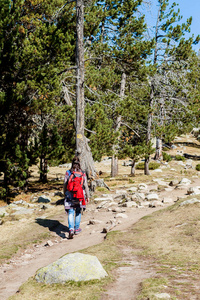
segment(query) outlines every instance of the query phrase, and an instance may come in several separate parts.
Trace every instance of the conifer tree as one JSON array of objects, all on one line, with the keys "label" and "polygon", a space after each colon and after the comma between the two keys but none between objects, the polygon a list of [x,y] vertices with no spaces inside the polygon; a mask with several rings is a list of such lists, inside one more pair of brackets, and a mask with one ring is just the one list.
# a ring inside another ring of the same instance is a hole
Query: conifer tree
[{"label": "conifer tree", "polygon": [[[126,80],[130,83],[135,77],[140,77],[145,71],[144,63],[147,56],[151,51],[152,43],[144,40],[144,33],[146,29],[144,22],[144,17],[137,17],[136,14],[141,1],[113,1],[111,2],[107,1],[104,3],[99,3],[98,6],[100,12],[101,24],[99,34],[94,39],[91,46],[93,50],[93,54],[96,58],[93,63],[99,71],[98,74],[103,75],[102,79],[105,78],[106,82],[102,80],[102,86],[100,86],[101,80],[99,76],[98,80],[98,84],[92,86],[97,86],[98,94],[101,95],[100,100],[106,99],[102,104],[107,112],[108,116],[113,122],[112,126],[116,136],[119,136],[124,115],[122,110],[123,104],[130,93]],[[116,177],[117,173],[117,157],[119,138],[114,141],[118,144],[113,144],[113,160],[111,174]]]},{"label": "conifer tree", "polygon": [[[153,59],[154,75],[150,77],[149,84],[149,112],[147,126],[147,133],[146,142],[149,146],[151,139],[153,124],[153,114],[155,113],[154,109],[157,109],[158,114],[156,115],[156,119],[159,129],[156,134],[158,141],[158,146],[155,158],[158,159],[161,155],[160,149],[162,148],[161,142],[165,126],[170,123],[172,124],[172,118],[168,115],[167,117],[167,111],[171,110],[173,105],[175,107],[180,111],[184,112],[184,106],[183,102],[187,102],[187,96],[185,92],[183,83],[184,75],[185,61],[189,56],[192,50],[192,43],[198,42],[199,37],[196,38],[192,37],[187,40],[184,39],[184,34],[189,31],[192,20],[190,17],[186,22],[187,23],[180,24],[181,17],[179,8],[176,12],[175,8],[178,4],[174,3],[169,7],[169,0],[158,0],[158,13],[154,37],[155,43],[155,47]],[[149,170],[148,166],[149,162],[149,155],[147,155],[145,161],[145,174],[149,176]]]},{"label": "conifer tree", "polygon": [[[27,152],[29,138],[33,139],[33,133],[38,134],[35,128],[38,124],[34,120],[41,114],[48,116],[48,112],[58,100],[60,91],[60,79],[62,72],[71,62],[74,58],[74,51],[75,43],[74,34],[72,28],[75,20],[73,14],[69,12],[73,12],[73,5],[68,8],[68,18],[64,18],[64,11],[59,18],[54,16],[54,12],[58,10],[64,2],[60,0],[50,1],[8,1],[1,1],[0,40],[0,68],[1,72],[0,85],[0,116],[1,130],[0,134],[1,138],[1,152],[0,156],[1,164],[1,170],[4,174],[4,185],[7,192],[7,188],[10,178],[10,169],[15,162],[16,157],[15,152],[16,146],[22,151]],[[26,166],[22,172],[27,172]]]}]

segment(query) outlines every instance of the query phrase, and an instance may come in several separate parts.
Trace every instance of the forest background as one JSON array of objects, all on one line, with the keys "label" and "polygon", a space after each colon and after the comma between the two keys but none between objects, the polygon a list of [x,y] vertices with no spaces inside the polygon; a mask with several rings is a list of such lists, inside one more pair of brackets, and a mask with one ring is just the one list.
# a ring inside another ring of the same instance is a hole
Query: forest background
[{"label": "forest background", "polygon": [[[169,4],[168,0],[143,1],[139,0],[88,1],[38,0],[0,0],[0,68],[1,72],[0,83],[0,172],[3,177],[0,188],[0,197],[8,199],[13,187],[24,190],[28,190],[28,180],[31,175],[29,170],[32,165],[38,164],[41,182],[47,182],[48,166],[69,162],[74,155],[76,147],[77,66],[77,2],[84,7],[84,33],[82,53],[84,60],[84,105],[82,109],[84,121],[84,136],[87,148],[94,160],[100,160],[105,155],[112,155],[112,163],[111,174],[114,178],[117,174],[118,158],[128,157],[132,159],[132,176],[135,171],[135,163],[141,158],[145,159],[144,172],[148,176],[150,155],[155,152],[155,159],[163,159],[162,144],[169,146],[175,136],[184,133],[199,125],[200,59],[193,46],[198,44],[199,36],[190,35],[191,17],[183,23],[177,3]],[[153,26],[146,23],[145,10],[149,13],[152,3],[156,3],[157,17]],[[156,149],[152,147],[152,137],[157,139]],[[84,167],[88,175],[91,175],[90,170],[86,163]]]}]

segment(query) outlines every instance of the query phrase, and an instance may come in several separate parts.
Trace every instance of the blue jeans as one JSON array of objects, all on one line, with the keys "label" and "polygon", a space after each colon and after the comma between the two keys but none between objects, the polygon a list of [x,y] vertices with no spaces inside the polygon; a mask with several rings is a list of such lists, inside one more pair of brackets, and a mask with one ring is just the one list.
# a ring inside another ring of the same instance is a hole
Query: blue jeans
[{"label": "blue jeans", "polygon": [[[81,219],[81,208],[79,207],[75,208],[72,208],[68,210],[68,218],[69,230],[72,229],[78,230],[77,229],[79,228]],[[75,227],[74,224],[74,214],[75,216]]]}]

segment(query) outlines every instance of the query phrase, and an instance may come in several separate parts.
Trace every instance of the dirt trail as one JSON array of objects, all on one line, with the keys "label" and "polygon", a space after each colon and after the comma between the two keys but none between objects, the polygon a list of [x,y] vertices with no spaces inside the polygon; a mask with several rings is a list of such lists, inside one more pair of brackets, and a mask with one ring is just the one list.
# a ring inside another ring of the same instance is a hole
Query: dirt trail
[{"label": "dirt trail", "polygon": [[[95,219],[97,220],[101,220],[102,224],[90,225],[88,229],[86,228],[89,220],[91,219],[91,212],[83,214],[81,223],[83,231],[79,236],[75,236],[73,240],[69,240],[66,238],[63,239],[58,243],[50,247],[42,245],[39,247],[34,249],[34,251],[28,251],[22,256],[15,259],[8,265],[3,265],[0,269],[0,280],[1,284],[0,291],[0,299],[4,300],[17,292],[19,288],[29,277],[34,276],[36,271],[40,268],[45,266],[53,262],[59,258],[67,253],[78,251],[83,249],[97,244],[103,242],[105,234],[101,233],[102,230],[108,220],[114,216],[111,212],[98,212]],[[130,226],[136,222],[145,215],[149,214],[158,209],[151,209],[148,208],[144,209],[133,209],[125,213],[128,215],[128,219],[122,220],[122,224],[117,225],[113,230],[127,230]]]},{"label": "dirt trail", "polygon": [[[29,277],[34,276],[36,271],[40,268],[53,262],[65,254],[77,251],[99,243],[103,242],[105,234],[102,233],[102,230],[108,220],[112,219],[114,215],[111,211],[102,211],[96,212],[92,204],[91,204],[88,211],[83,214],[81,224],[83,232],[72,240],[59,237],[58,243],[54,243],[52,247],[42,245],[25,251],[22,256],[14,258],[9,265],[5,264],[0,267],[0,299],[5,300],[9,297],[17,292],[19,288]],[[121,292],[124,291],[124,286],[127,286],[126,294],[123,294],[123,300],[130,299],[135,299],[134,296],[138,289],[139,283],[145,278],[151,275],[151,271],[149,266],[144,265],[133,256],[129,260],[129,267],[119,268],[116,272],[116,282],[109,286],[106,293],[102,295],[102,299],[121,299]],[[136,208],[126,209],[125,213],[128,215],[128,219],[121,219],[121,224],[118,224],[113,230],[127,231],[129,228],[141,218],[157,210],[161,210],[161,206],[156,208]],[[174,190],[170,193],[170,197],[177,200],[177,196],[184,196],[187,190]],[[88,225],[88,222],[93,218],[100,221],[93,225]],[[169,192],[163,191],[165,192],[160,193],[160,197],[169,195]],[[62,215],[55,217],[59,222],[59,218],[63,219],[64,211]],[[198,180],[195,180],[192,186],[198,185]],[[56,232],[55,233],[55,237],[57,237]]]}]

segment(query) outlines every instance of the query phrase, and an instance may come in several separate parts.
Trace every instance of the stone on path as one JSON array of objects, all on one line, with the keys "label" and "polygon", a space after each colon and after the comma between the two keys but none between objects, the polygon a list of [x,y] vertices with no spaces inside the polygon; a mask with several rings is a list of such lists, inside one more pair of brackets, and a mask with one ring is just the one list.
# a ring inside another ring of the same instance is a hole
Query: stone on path
[{"label": "stone on path", "polygon": [[171,296],[167,293],[159,293],[155,294],[155,297],[158,299],[166,300],[171,298]]},{"label": "stone on path", "polygon": [[124,219],[129,217],[125,214],[123,213],[118,213],[118,215],[117,213],[115,217],[118,218],[123,218]]},{"label": "stone on path", "polygon": [[145,196],[147,197],[145,198],[147,201],[158,200],[158,194],[154,193],[151,193]]},{"label": "stone on path", "polygon": [[179,183],[179,185],[190,185],[191,184],[191,180],[187,179],[188,178],[183,178]]},{"label": "stone on path", "polygon": [[63,284],[68,281],[85,281],[104,278],[104,277],[108,276],[107,272],[103,268],[97,257],[80,253],[69,254],[64,256],[51,264],[37,271],[35,278],[37,282],[48,284],[58,283]]},{"label": "stone on path", "polygon": [[93,200],[95,201],[99,201],[97,202],[102,201],[113,201],[113,200],[112,196],[108,197],[98,197]]}]

